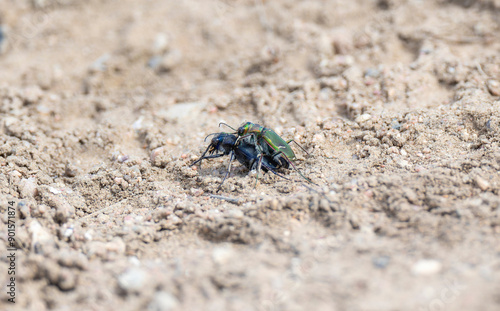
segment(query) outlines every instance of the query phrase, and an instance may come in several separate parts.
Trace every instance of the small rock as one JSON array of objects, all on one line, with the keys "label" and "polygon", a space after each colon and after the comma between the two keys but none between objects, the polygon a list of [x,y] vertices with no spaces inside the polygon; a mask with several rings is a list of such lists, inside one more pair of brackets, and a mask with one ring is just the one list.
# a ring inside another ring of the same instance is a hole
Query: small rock
[{"label": "small rock", "polygon": [[85,240],[90,241],[92,241],[93,237],[91,230],[90,230],[86,232],[85,232],[84,236]]},{"label": "small rock", "polygon": [[475,178],[475,182],[478,187],[483,191],[485,191],[489,189],[491,185],[490,184],[488,181],[483,178],[479,176],[476,176]]},{"label": "small rock", "polygon": [[228,212],[228,217],[236,219],[242,219],[244,216],[244,214],[242,210],[238,209],[233,209]]},{"label": "small rock", "polygon": [[6,49],[5,46],[6,46],[5,41],[5,35],[4,26],[3,28],[0,24],[0,54],[1,54],[6,51],[4,50]]},{"label": "small rock", "polygon": [[49,210],[50,212],[50,207],[44,204],[39,204],[41,205],[38,205],[35,211],[35,215],[45,215]]},{"label": "small rock", "polygon": [[228,246],[220,246],[222,247],[217,247],[213,250],[212,254],[212,258],[216,264],[223,266],[224,265],[228,263],[234,256],[234,250]]},{"label": "small rock", "polygon": [[170,39],[168,35],[164,33],[158,33],[155,38],[153,47],[152,51],[156,54],[164,53],[168,50],[170,43]]},{"label": "small rock", "polygon": [[171,224],[176,225],[182,224],[182,219],[181,219],[175,215],[170,215],[168,219]]},{"label": "small rock", "polygon": [[147,283],[147,273],[144,269],[137,267],[132,267],[127,270],[118,277],[118,284],[121,289],[127,294],[134,293],[139,293]]},{"label": "small rock", "polygon": [[152,57],[148,60],[147,66],[157,71],[160,66],[162,61],[162,56],[156,55]]},{"label": "small rock", "polygon": [[398,148],[393,146],[391,148],[390,146],[387,150],[387,153],[390,154],[399,154],[400,152]]},{"label": "small rock", "polygon": [[129,185],[129,183],[128,182],[123,179],[125,178],[118,177],[114,178],[114,180],[115,184],[119,185],[123,188],[121,189],[127,189]]},{"label": "small rock", "polygon": [[489,92],[494,96],[500,96],[500,82],[496,80],[490,79],[488,81],[487,79],[486,85],[488,89]]},{"label": "small rock", "polygon": [[72,236],[74,232],[74,228],[72,226],[70,227],[65,228],[63,227],[65,226],[61,227],[61,229],[64,228],[61,232],[61,236],[67,239],[68,239]]},{"label": "small rock", "polygon": [[111,55],[107,53],[101,56],[91,64],[89,68],[89,72],[93,73],[96,72],[105,72],[108,66],[107,64],[111,57]]},{"label": "small rock", "polygon": [[141,116],[132,124],[132,129],[137,132],[141,131],[144,127],[143,120],[144,122],[144,118],[145,117]]},{"label": "small rock", "polygon": [[53,237],[37,220],[33,220],[28,226],[28,232],[32,235],[31,244],[31,249],[36,253],[40,253],[42,254],[50,252],[55,246],[55,242]]},{"label": "small rock", "polygon": [[316,143],[321,143],[325,141],[326,140],[324,135],[322,133],[318,133],[313,136],[313,142]]},{"label": "small rock", "polygon": [[152,58],[148,63],[148,66],[155,70],[156,72],[161,73],[169,72],[170,71],[178,65],[182,60],[182,53],[178,50],[173,50],[160,57],[157,56]]},{"label": "small rock", "polygon": [[196,188],[191,188],[190,191],[191,195],[196,196],[196,197],[201,196],[204,192],[203,190]]},{"label": "small rock", "polygon": [[331,44],[333,48],[333,52],[336,54],[345,55],[349,54],[352,51],[353,47],[352,36],[350,36],[350,32],[345,28],[335,28],[331,33]]},{"label": "small rock", "polygon": [[280,203],[277,198],[273,199],[269,202],[269,206],[271,210],[278,210],[280,206]]},{"label": "small rock", "polygon": [[160,220],[159,223],[161,229],[172,230],[174,230],[179,227],[182,223],[182,219],[175,215],[176,214],[172,214],[166,219]]},{"label": "small rock", "polygon": [[182,202],[178,202],[175,206],[174,211],[180,210],[186,213],[194,213],[195,209],[195,205],[192,202],[188,201],[180,201]]},{"label": "small rock", "polygon": [[356,230],[360,228],[360,223],[359,218],[356,214],[352,214],[351,216],[350,214],[349,222],[351,225],[352,229]]},{"label": "small rock", "polygon": [[179,302],[175,296],[168,292],[162,291],[158,291],[154,296],[152,300],[149,304],[147,308],[148,311],[167,311],[172,310],[178,307]]},{"label": "small rock", "polygon": [[66,223],[71,217],[75,215],[75,208],[66,201],[61,198],[57,197],[52,199],[52,203],[55,207],[56,211],[54,219],[59,223]]},{"label": "small rock", "polygon": [[373,68],[367,68],[369,69],[365,70],[364,76],[366,77],[366,76],[370,77],[377,78],[381,75],[381,71],[379,69]]},{"label": "small rock", "polygon": [[108,242],[105,247],[108,252],[116,253],[117,254],[122,255],[125,253],[126,247],[126,246],[122,239],[118,237],[114,237],[112,241]]},{"label": "small rock", "polygon": [[400,160],[396,161],[396,164],[401,168],[407,168],[409,166],[409,162],[405,160]]},{"label": "small rock", "polygon": [[17,206],[19,211],[20,211],[20,217],[21,219],[25,219],[30,216],[30,209],[26,202],[20,201]]},{"label": "small rock", "polygon": [[68,162],[65,166],[65,175],[68,177],[75,177],[77,175],[78,169],[74,164]]},{"label": "small rock", "polygon": [[395,121],[391,122],[391,128],[399,131],[401,129],[401,125],[397,120],[393,120]]},{"label": "small rock", "polygon": [[431,275],[436,274],[440,272],[442,268],[442,264],[438,260],[428,259],[422,259],[417,262],[412,266],[411,270],[414,275]]},{"label": "small rock", "polygon": [[157,167],[164,168],[172,159],[167,147],[163,146],[155,149],[151,152],[150,158],[151,162],[152,165]]},{"label": "small rock", "polygon": [[9,175],[11,182],[15,183],[19,183],[22,176],[22,175],[19,171],[15,170],[14,170],[10,172]]},{"label": "small rock", "polygon": [[62,192],[58,189],[53,187],[48,187],[48,191],[53,194],[57,195],[61,193]]},{"label": "small rock", "polygon": [[129,155],[120,155],[117,157],[117,161],[120,163],[123,163],[129,159],[130,158]]},{"label": "small rock", "polygon": [[372,116],[369,114],[363,114],[356,117],[355,122],[360,123],[370,120]]},{"label": "small rock", "polygon": [[36,180],[33,176],[29,178],[22,178],[19,184],[19,190],[22,198],[34,198],[37,194],[38,193],[37,189]]},{"label": "small rock", "polygon": [[59,274],[58,280],[57,281],[56,286],[58,286],[61,291],[67,291],[72,290],[76,287],[77,283],[77,278],[74,272],[69,269],[65,268],[62,268]]},{"label": "small rock", "polygon": [[372,258],[372,262],[375,267],[381,269],[382,269],[386,268],[389,263],[391,258],[388,256],[382,255],[384,256],[379,256]]},{"label": "small rock", "polygon": [[172,214],[173,210],[170,208],[157,208],[153,213],[153,220],[156,222],[158,222],[164,219],[168,218],[169,215]]}]

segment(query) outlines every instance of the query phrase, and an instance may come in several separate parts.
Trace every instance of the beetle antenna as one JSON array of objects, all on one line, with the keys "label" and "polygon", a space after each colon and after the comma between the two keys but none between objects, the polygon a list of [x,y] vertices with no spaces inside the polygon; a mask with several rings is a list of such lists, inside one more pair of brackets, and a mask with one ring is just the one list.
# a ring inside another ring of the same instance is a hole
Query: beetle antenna
[{"label": "beetle antenna", "polygon": [[227,124],[223,122],[220,122],[219,124],[219,128],[221,124],[226,126],[235,131],[236,133],[237,131],[237,130]]},{"label": "beetle antenna", "polygon": [[309,156],[310,156],[310,153],[305,150],[302,146],[295,141],[295,140],[292,139],[286,142],[289,144],[292,142],[293,142],[299,147]]},{"label": "beetle antenna", "polygon": [[214,135],[219,134],[221,133],[212,133],[208,135],[207,135],[204,140],[205,143],[206,141],[206,139],[211,136]]}]

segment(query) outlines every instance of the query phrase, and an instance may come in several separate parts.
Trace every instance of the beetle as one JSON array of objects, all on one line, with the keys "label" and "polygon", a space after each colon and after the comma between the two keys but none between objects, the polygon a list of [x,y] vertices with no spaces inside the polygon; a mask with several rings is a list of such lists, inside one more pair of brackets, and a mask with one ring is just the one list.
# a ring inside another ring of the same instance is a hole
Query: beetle
[{"label": "beetle", "polygon": [[273,130],[251,122],[247,122],[240,126],[237,130],[225,123],[221,122],[219,125],[224,125],[234,130],[238,137],[238,141],[246,138],[250,138],[250,143],[254,145],[259,154],[259,163],[257,167],[257,177],[264,157],[269,156],[274,159],[278,157],[282,157],[306,180],[311,183],[313,183],[310,179],[303,175],[296,167],[293,162],[296,158],[295,154],[289,143],[294,142],[306,153],[308,152],[293,140],[286,141],[275,132]]},{"label": "beetle", "polygon": [[[276,172],[277,169],[282,168],[289,168],[289,164],[283,156],[279,156],[272,157],[268,155],[264,155],[261,157],[254,144],[245,139],[238,141],[238,136],[228,133],[214,133],[207,136],[205,139],[212,135],[214,136],[212,139],[210,144],[200,158],[191,164],[190,166],[200,163],[203,159],[218,158],[226,155],[230,155],[230,159],[227,171],[217,191],[221,189],[223,183],[230,173],[232,161],[236,158],[240,163],[250,170],[256,169],[259,164],[265,172],[270,171],[280,177],[289,180],[289,179]],[[209,155],[206,155],[208,151]]]}]

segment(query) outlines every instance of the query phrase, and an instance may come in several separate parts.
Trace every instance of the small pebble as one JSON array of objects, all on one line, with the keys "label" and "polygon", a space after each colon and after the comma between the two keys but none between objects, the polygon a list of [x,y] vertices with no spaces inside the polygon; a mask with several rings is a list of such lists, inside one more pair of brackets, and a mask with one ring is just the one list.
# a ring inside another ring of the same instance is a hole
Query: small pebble
[{"label": "small pebble", "polygon": [[21,219],[25,219],[30,216],[30,209],[26,202],[20,201],[17,206],[19,211],[20,211],[20,217]]},{"label": "small pebble", "polygon": [[68,162],[65,166],[65,175],[68,177],[75,177],[77,175],[78,169],[74,164]]},{"label": "small pebble", "polygon": [[488,190],[491,186],[489,182],[483,178],[479,176],[476,176],[475,178],[475,182],[478,187],[483,191],[484,191]]},{"label": "small pebble", "polygon": [[204,192],[203,190],[196,188],[191,188],[190,191],[191,195],[196,196],[196,197],[201,196]]},{"label": "small pebble", "polygon": [[137,267],[132,267],[127,270],[118,277],[118,285],[124,292],[128,294],[133,293],[139,293],[147,283],[147,275],[145,270]]},{"label": "small pebble", "polygon": [[107,64],[109,61],[111,57],[111,55],[107,53],[105,54],[104,54],[97,59],[89,66],[89,71],[92,73],[101,71],[99,72],[101,72],[105,71],[107,68]]},{"label": "small pebble", "polygon": [[129,159],[129,155],[120,155],[117,157],[117,161],[120,163],[123,163]]},{"label": "small pebble", "polygon": [[396,161],[397,165],[401,168],[407,168],[409,166],[409,162],[405,160],[398,160],[400,161]]},{"label": "small pebble", "polygon": [[148,62],[148,66],[156,71],[156,72],[161,73],[169,72],[181,63],[183,56],[181,51],[174,49],[164,55],[160,56],[155,56]]},{"label": "small pebble", "polygon": [[380,76],[381,72],[380,70],[373,68],[369,68],[365,71],[364,75],[370,77],[376,78]]},{"label": "small pebble", "polygon": [[90,241],[92,241],[92,233],[89,229],[89,231],[85,232],[84,236],[85,240]]},{"label": "small pebble", "polygon": [[212,253],[212,258],[216,264],[223,266],[224,265],[230,262],[231,259],[234,258],[235,252],[231,247],[227,246],[221,246],[215,248]]},{"label": "small pebble", "polygon": [[31,249],[35,251],[35,253],[44,253],[44,250],[49,251],[55,246],[55,242],[52,234],[50,234],[37,220],[33,220],[28,226],[28,232],[32,235],[31,244]]},{"label": "small pebble", "polygon": [[56,284],[59,288],[60,290],[65,291],[73,290],[76,287],[77,283],[77,278],[74,272],[69,269],[65,268],[62,268],[59,273],[58,279]]},{"label": "small pebble", "polygon": [[379,256],[372,258],[372,262],[375,267],[381,269],[382,269],[386,268],[389,263],[391,258],[388,256],[382,255],[384,256]]},{"label": "small pebble", "polygon": [[19,186],[20,193],[22,198],[34,198],[37,194],[38,193],[37,189],[36,180],[34,177],[33,177],[21,179]]},{"label": "small pebble", "polygon": [[433,275],[439,273],[442,269],[442,264],[438,260],[430,259],[422,259],[417,262],[412,266],[411,271],[414,275]]},{"label": "small pebble", "polygon": [[486,85],[491,95],[496,96],[500,96],[500,82],[496,80],[490,79],[488,81],[487,79]]},{"label": "small pebble", "polygon": [[325,136],[321,133],[317,134],[316,133],[313,137],[313,142],[316,143],[321,143],[325,141]]},{"label": "small pebble", "polygon": [[168,50],[170,43],[170,39],[168,35],[164,33],[158,33],[155,38],[153,47],[152,51],[157,54],[162,53],[166,53],[164,52]]},{"label": "small pebble", "polygon": [[60,190],[53,187],[49,187],[48,189],[51,193],[56,195],[61,193],[61,192]]},{"label": "small pebble", "polygon": [[69,238],[73,235],[74,231],[75,230],[71,227],[69,227],[65,229],[63,233],[63,235],[65,238]]},{"label": "small pebble", "polygon": [[52,203],[51,203],[55,208],[56,209],[55,220],[60,223],[64,223],[68,221],[69,219],[75,215],[75,207],[70,204],[65,200],[64,199],[59,197],[56,197],[52,199]]},{"label": "small pebble", "polygon": [[355,122],[360,123],[367,121],[373,117],[369,114],[363,114],[356,117]]},{"label": "small pebble", "polygon": [[0,24],[0,54],[4,52],[5,48],[4,49],[5,45],[4,43],[5,41],[5,37],[6,37],[4,33],[4,29]]},{"label": "small pebble", "polygon": [[172,159],[167,147],[163,146],[155,149],[151,152],[150,159],[153,166],[161,167],[165,167]]},{"label": "small pebble", "polygon": [[387,150],[387,153],[392,154],[399,154],[400,152],[398,148],[393,146],[391,148],[390,146]]},{"label": "small pebble", "polygon": [[44,215],[46,213],[50,210],[50,207],[44,204],[40,204],[37,209],[37,210],[40,215]]},{"label": "small pebble", "polygon": [[147,308],[148,311],[167,311],[176,309],[178,307],[179,303],[178,299],[175,296],[168,292],[162,291],[158,291],[154,296],[152,300],[149,304]]}]

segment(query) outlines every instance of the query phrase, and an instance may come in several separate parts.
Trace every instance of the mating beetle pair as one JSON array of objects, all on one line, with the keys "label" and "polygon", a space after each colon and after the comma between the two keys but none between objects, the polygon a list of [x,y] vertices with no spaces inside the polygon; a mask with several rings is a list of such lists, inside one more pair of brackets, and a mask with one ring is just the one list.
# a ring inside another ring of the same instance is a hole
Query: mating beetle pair
[{"label": "mating beetle pair", "polygon": [[[207,137],[214,135],[211,143],[198,160],[191,164],[191,166],[202,161],[204,159],[215,158],[230,154],[230,162],[225,176],[218,190],[221,188],[230,171],[232,162],[235,158],[242,164],[251,170],[256,169],[257,173],[256,179],[261,168],[265,171],[270,171],[283,178],[289,180],[275,171],[282,167],[287,169],[291,165],[306,181],[313,183],[297,169],[292,161],[296,159],[295,154],[289,144],[292,140],[287,142],[284,140],[271,129],[248,122],[239,127],[237,130],[224,123],[220,123],[234,130],[236,133],[216,133],[208,135]],[[207,151],[210,155],[206,156]]]}]

